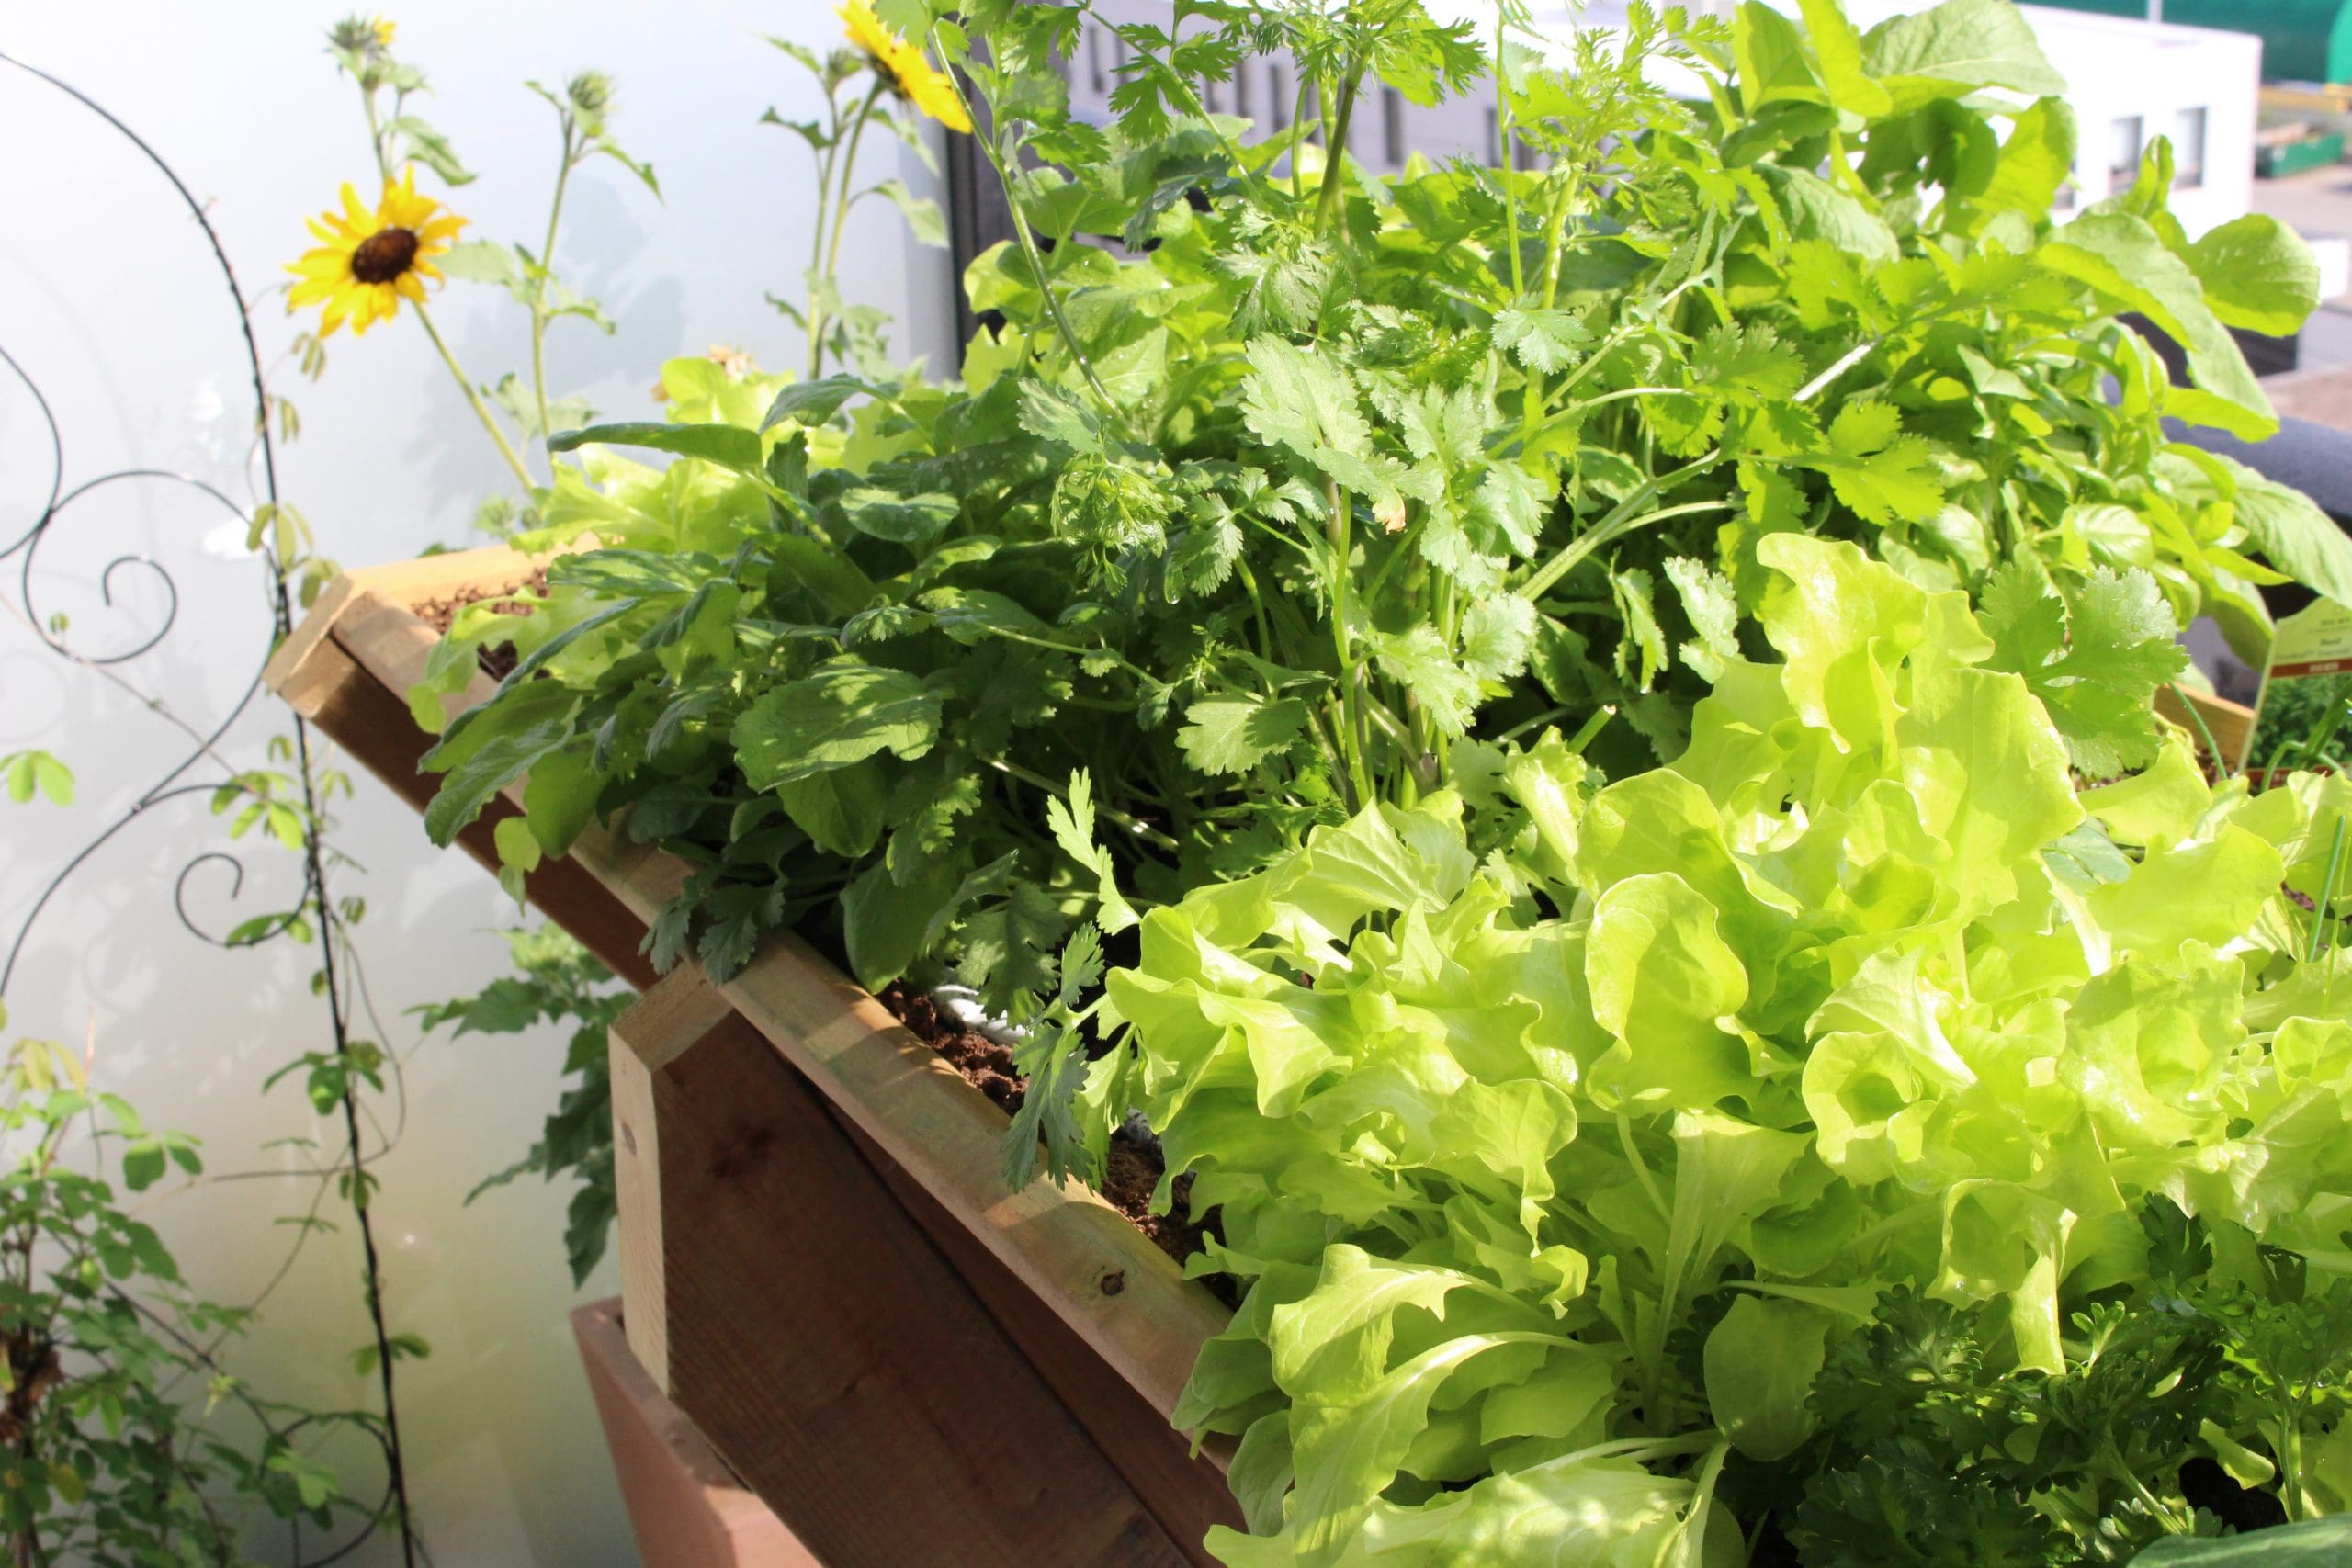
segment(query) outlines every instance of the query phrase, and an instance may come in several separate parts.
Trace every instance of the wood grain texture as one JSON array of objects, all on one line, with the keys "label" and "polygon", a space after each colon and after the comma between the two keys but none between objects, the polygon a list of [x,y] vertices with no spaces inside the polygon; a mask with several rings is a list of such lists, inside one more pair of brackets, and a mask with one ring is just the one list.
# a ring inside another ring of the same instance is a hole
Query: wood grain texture
[{"label": "wood grain texture", "polygon": [[1060,1399],[1176,1544],[1198,1568],[1212,1568],[1216,1562],[1202,1542],[1212,1525],[1246,1529],[1241,1508],[1224,1481],[1235,1440],[1216,1436],[1200,1453],[1141,1393],[1085,1343],[1072,1327],[927,1190],[835,1109],[836,1114],[882,1179]]},{"label": "wood grain texture", "polygon": [[1228,1311],[1106,1202],[1077,1183],[1036,1182],[1020,1192],[1007,1192],[1000,1174],[1003,1113],[896,1021],[882,1005],[798,940],[786,936],[764,946],[758,959],[721,988],[746,1017],[922,1188],[1165,1417],[1171,1412],[1201,1345],[1229,1321]]},{"label": "wood grain texture", "polygon": [[[984,1305],[1192,1562],[1208,1523],[1236,1521],[1220,1473],[1230,1449],[1221,1444],[1196,1459],[1165,1422],[1202,1341],[1224,1327],[1228,1312],[1100,1199],[1074,1185],[1007,1194],[997,1173],[1002,1114],[812,949],[786,938],[771,943],[725,994],[765,1039],[772,1055],[820,1091],[854,1144],[857,1168],[888,1186],[903,1213],[913,1216]],[[414,728],[401,695],[421,674],[435,638],[379,572],[361,571],[339,588],[333,615],[305,658],[274,672],[280,689],[302,693],[325,730],[421,810],[437,782],[415,771],[429,739]],[[655,980],[637,948],[646,924],[673,893],[686,868],[673,858],[600,827],[529,879],[532,901],[642,990]],[[659,1341],[647,1344],[648,1363],[669,1376],[686,1340],[707,1332],[702,1319],[677,1317],[678,1294],[662,1271],[681,1248],[704,1248],[656,1222],[639,1246],[630,1241],[630,1187],[624,1181],[622,1252],[624,1280],[662,1299]],[[662,1158],[650,1070],[630,1051],[640,1081],[615,1056],[616,1116],[627,1098],[638,1105],[644,1158]],[[515,808],[513,799],[494,802],[460,841],[492,866],[492,828]],[[711,1301],[710,1310],[759,1322],[772,1335],[795,1331],[766,1304]],[[622,1026],[626,1042],[660,1055],[655,1025],[648,1014]],[[476,551],[485,581],[506,581],[514,557]],[[640,1205],[658,1186],[658,1167],[634,1179]],[[477,676],[467,701],[486,697],[492,682]],[[435,594],[462,591],[437,578]]]},{"label": "wood grain texture", "polygon": [[632,1356],[624,1333],[620,1301],[607,1300],[575,1308],[570,1317],[644,1568],[823,1568],[820,1562],[761,1499],[736,1477],[677,1407],[664,1397]]},{"label": "wood grain texture", "polygon": [[[650,1074],[657,1124],[671,1396],[820,1560],[838,1568],[892,1568],[945,1561],[979,1568],[1142,1568],[1187,1561],[842,1134],[821,1101],[748,1022],[720,1003],[720,1019]],[[673,1004],[700,978],[684,964],[664,985]]]}]

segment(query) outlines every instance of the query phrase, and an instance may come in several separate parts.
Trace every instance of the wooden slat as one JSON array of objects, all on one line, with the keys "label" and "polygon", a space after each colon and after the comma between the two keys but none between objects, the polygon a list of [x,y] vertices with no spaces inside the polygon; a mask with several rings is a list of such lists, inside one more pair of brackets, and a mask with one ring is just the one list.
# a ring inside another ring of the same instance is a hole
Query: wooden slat
[{"label": "wooden slat", "polygon": [[[1170,1415],[1202,1342],[1222,1329],[1230,1314],[1109,1205],[1076,1183],[1005,1193],[999,1173],[1002,1114],[892,1019],[884,1008],[805,944],[788,937],[775,941],[726,988],[731,1002],[901,1168],[1063,1319],[1160,1414]],[[419,678],[435,637],[376,589],[373,572],[356,573],[358,590],[335,623],[334,640],[389,688],[401,691]],[[682,863],[600,829],[584,835],[566,862],[587,867],[639,919],[650,920],[686,873]]]},{"label": "wooden slat", "polygon": [[[1208,1523],[1236,1521],[1232,1501],[1217,1476],[1230,1449],[1220,1443],[1196,1460],[1165,1421],[1202,1341],[1223,1327],[1227,1311],[1097,1197],[1075,1186],[1005,1193],[996,1169],[1002,1114],[821,957],[793,939],[779,939],[729,989],[729,997],[788,1063],[820,1090],[874,1171],[944,1251],[973,1291],[1193,1561]],[[436,638],[373,570],[342,582],[309,655],[272,669],[279,689],[300,693],[325,729],[421,810],[437,782],[415,772],[427,740],[408,719],[402,693],[420,677]],[[686,871],[675,859],[595,828],[561,861],[547,863],[531,879],[532,901],[642,989],[653,983],[636,944]],[[514,809],[513,800],[493,802],[461,841],[492,865],[492,827]],[[678,1353],[676,1336],[702,1333],[700,1322],[679,1325],[664,1318],[652,1359],[667,1371]],[[616,1100],[651,1098],[650,1076],[634,1086],[616,1061]],[[487,580],[507,581],[514,558],[492,551],[478,569]],[[622,1195],[624,1276],[631,1278],[630,1201],[626,1179]],[[667,1280],[649,1284],[639,1264],[638,1290],[659,1289],[666,1310],[675,1300]],[[477,675],[464,701],[481,701],[492,683]],[[683,1242],[664,1235],[658,1252],[665,1261]]]},{"label": "wooden slat", "polygon": [[677,1407],[663,1396],[630,1354],[617,1301],[608,1300],[575,1308],[570,1318],[645,1568],[823,1568],[767,1506],[733,1474]]},{"label": "wooden slat", "polygon": [[1222,1329],[1230,1314],[1114,1209],[1074,1181],[1059,1186],[1041,1180],[1018,1193],[1007,1192],[1000,1175],[1003,1114],[892,1018],[884,1007],[796,938],[777,940],[722,989],[738,1009],[902,1168],[1166,1417],[1171,1411],[1202,1343]]},{"label": "wooden slat", "polygon": [[1157,1568],[1187,1561],[833,1122],[823,1103],[687,962],[662,982],[616,1032],[663,1032],[661,1043],[636,1052],[652,1081],[670,1395],[803,1541],[832,1568],[888,1568],[944,1561],[983,1568]]},{"label": "wooden slat", "polygon": [[1212,1525],[1246,1529],[1241,1508],[1223,1480],[1234,1439],[1215,1436],[1199,1454],[1159,1410],[1087,1345],[1072,1327],[903,1169],[843,1117],[842,1122],[882,1179],[1074,1416],[1187,1558],[1201,1568],[1216,1563],[1202,1542]]}]

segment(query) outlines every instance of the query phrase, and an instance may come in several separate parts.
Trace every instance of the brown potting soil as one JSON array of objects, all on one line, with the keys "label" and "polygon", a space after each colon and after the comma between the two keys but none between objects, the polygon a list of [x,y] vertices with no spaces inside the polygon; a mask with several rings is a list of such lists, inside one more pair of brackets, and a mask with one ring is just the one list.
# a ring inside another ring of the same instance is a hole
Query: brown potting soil
[{"label": "brown potting soil", "polygon": [[[1203,1249],[1204,1237],[1214,1233],[1214,1214],[1194,1219],[1190,1212],[1191,1174],[1180,1176],[1171,1187],[1172,1203],[1168,1213],[1155,1213],[1151,1203],[1166,1166],[1157,1148],[1121,1131],[1111,1141],[1101,1194],[1169,1256],[1181,1263]],[[1016,1074],[1011,1049],[977,1032],[966,1030],[943,1016],[931,998],[894,983],[878,998],[909,1030],[1009,1115],[1022,1107],[1027,1081]],[[1212,1289],[1231,1302],[1230,1287],[1220,1278],[1209,1280]]]},{"label": "brown potting soil", "polygon": [[[1172,1185],[1170,1212],[1156,1213],[1151,1204],[1165,1167],[1157,1146],[1123,1131],[1114,1135],[1107,1157],[1102,1195],[1170,1257],[1182,1263],[1203,1249],[1204,1237],[1215,1234],[1215,1213],[1194,1219],[1190,1213],[1191,1174],[1180,1176]],[[1010,1116],[1021,1109],[1028,1085],[1016,1070],[1011,1048],[942,1016],[932,998],[893,984],[878,998],[909,1030]],[[437,633],[445,636],[462,609],[481,600],[522,592],[545,593],[548,578],[541,568],[515,583],[415,603],[411,611]],[[478,656],[482,668],[494,678],[503,678],[518,662],[511,648],[484,648]],[[1229,1280],[1220,1274],[1204,1281],[1230,1305],[1238,1300]],[[497,615],[529,615],[532,604],[498,604]]]},{"label": "brown potting soil", "polygon": [[[453,596],[425,600],[413,604],[411,611],[440,635],[446,636],[459,613],[475,603],[505,595],[525,592],[543,595],[548,585],[544,569],[535,569],[526,577],[510,585],[469,591]],[[482,648],[478,656],[479,664],[494,678],[503,679],[519,662],[509,646]],[[533,613],[533,604],[510,603],[494,605],[493,614],[525,615]]]}]

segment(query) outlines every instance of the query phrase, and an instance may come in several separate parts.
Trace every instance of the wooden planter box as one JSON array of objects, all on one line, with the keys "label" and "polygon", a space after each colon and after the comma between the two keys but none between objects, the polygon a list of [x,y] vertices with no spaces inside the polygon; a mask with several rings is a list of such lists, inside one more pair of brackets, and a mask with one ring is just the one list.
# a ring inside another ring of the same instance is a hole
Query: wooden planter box
[{"label": "wooden planter box", "polygon": [[571,1325],[645,1568],[823,1568],[759,1498],[747,1490],[655,1384],[628,1347],[617,1298],[580,1306],[571,1314]]},{"label": "wooden planter box", "polygon": [[[675,859],[595,829],[526,880],[530,901],[646,994],[615,1029],[612,1062],[626,1341],[647,1375],[817,1559],[834,1567],[1208,1563],[1200,1540],[1212,1523],[1241,1524],[1216,1446],[1196,1455],[1167,1419],[1202,1342],[1224,1327],[1229,1313],[1110,1206],[1075,1184],[1007,1192],[997,1171],[1004,1114],[820,956],[797,939],[774,940],[733,982],[717,987],[689,959],[659,982],[638,950],[647,924],[687,872]],[[503,592],[526,581],[536,562],[497,547],[355,571],[335,580],[268,666],[269,686],[421,811],[438,782],[415,767],[429,744],[403,701],[438,637],[414,607]],[[503,799],[462,836],[469,852],[494,867],[494,824],[518,808]]]}]

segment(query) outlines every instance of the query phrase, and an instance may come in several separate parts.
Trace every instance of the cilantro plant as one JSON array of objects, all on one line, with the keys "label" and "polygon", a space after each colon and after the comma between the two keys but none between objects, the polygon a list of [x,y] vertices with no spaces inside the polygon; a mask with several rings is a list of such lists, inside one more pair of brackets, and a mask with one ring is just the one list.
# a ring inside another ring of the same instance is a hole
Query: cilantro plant
[{"label": "cilantro plant", "polygon": [[1241,1438],[1230,1473],[1255,1533],[1211,1538],[1228,1563],[1438,1563],[1556,1552],[1589,1516],[1657,1561],[1699,1563],[1769,1525],[1809,1564],[2121,1562],[2159,1537],[2220,1529],[2184,1495],[2184,1465],[2217,1466],[2290,1519],[2342,1510],[2348,1296],[2341,1284],[2352,1004],[2340,919],[2352,785],[2301,773],[2262,794],[2206,782],[2177,740],[2135,777],[2077,794],[2052,710],[1995,657],[2007,611],[1919,587],[1847,544],[1785,533],[1762,541],[1761,629],[1779,662],[1726,661],[1676,762],[1603,784],[1565,748],[1458,748],[1457,784],[1407,808],[1378,803],[1258,873],[1146,914],[1136,964],[1109,973],[1102,1021],[1124,1033],[1079,1096],[1086,1134],[1099,1142],[1137,1107],[1223,1235],[1194,1265],[1249,1282],[1239,1311],[1197,1364],[1178,1422]]},{"label": "cilantro plant", "polygon": [[[2173,628],[2200,614],[2259,639],[2261,558],[2352,593],[2352,549],[2310,505],[2168,439],[2167,414],[2259,436],[2275,422],[2223,326],[2287,330],[2311,308],[2315,270],[2290,232],[2256,217],[2189,243],[2165,209],[2170,154],[2155,145],[2132,189],[2061,228],[2048,215],[2075,142],[2057,80],[2004,0],[1957,0],[1860,35],[1826,2],[1797,23],[1752,5],[1729,22],[1638,9],[1622,32],[1581,31],[1555,56],[1430,19],[1416,3],[1181,6],[1175,32],[1131,24],[1114,125],[1072,120],[1052,57],[1069,48],[1083,7],[898,0],[881,14],[960,69],[1018,230],[965,279],[986,327],[949,386],[875,367],[796,382],[675,361],[665,374],[670,421],[571,432],[529,543],[602,545],[557,562],[537,615],[463,620],[416,705],[434,727],[481,645],[511,642],[522,663],[493,702],[451,722],[427,765],[447,777],[428,823],[445,841],[503,784],[530,773],[529,817],[500,836],[511,866],[560,852],[598,816],[696,864],[651,938],[662,964],[690,951],[723,976],[779,926],[810,928],[869,986],[950,964],[1016,1022],[1048,1010],[1066,943],[1088,919],[1114,940],[1136,911],[1256,867],[1378,800],[1407,807],[1456,777],[1458,749],[1565,734],[1615,773],[1679,751],[1695,699],[1758,642],[1764,543],[1784,532],[1853,540],[1915,585],[1984,604],[1998,666],[2028,679],[2085,774],[2110,777],[2157,757],[2150,694],[2180,669]],[[1511,167],[1415,164],[1384,178],[1344,152],[1355,104],[1382,82],[1415,101],[1491,94]],[[1279,135],[1203,110],[1194,85],[1267,50],[1288,50],[1314,91]],[[2177,387],[2117,312],[2137,311],[2187,345],[2192,384]],[[1094,819],[1064,835],[1046,820],[1083,775]],[[1036,1111],[1057,1169],[1076,1156],[1052,1095]],[[1056,1081],[1071,1036],[1048,1029],[1032,1056]]]}]

